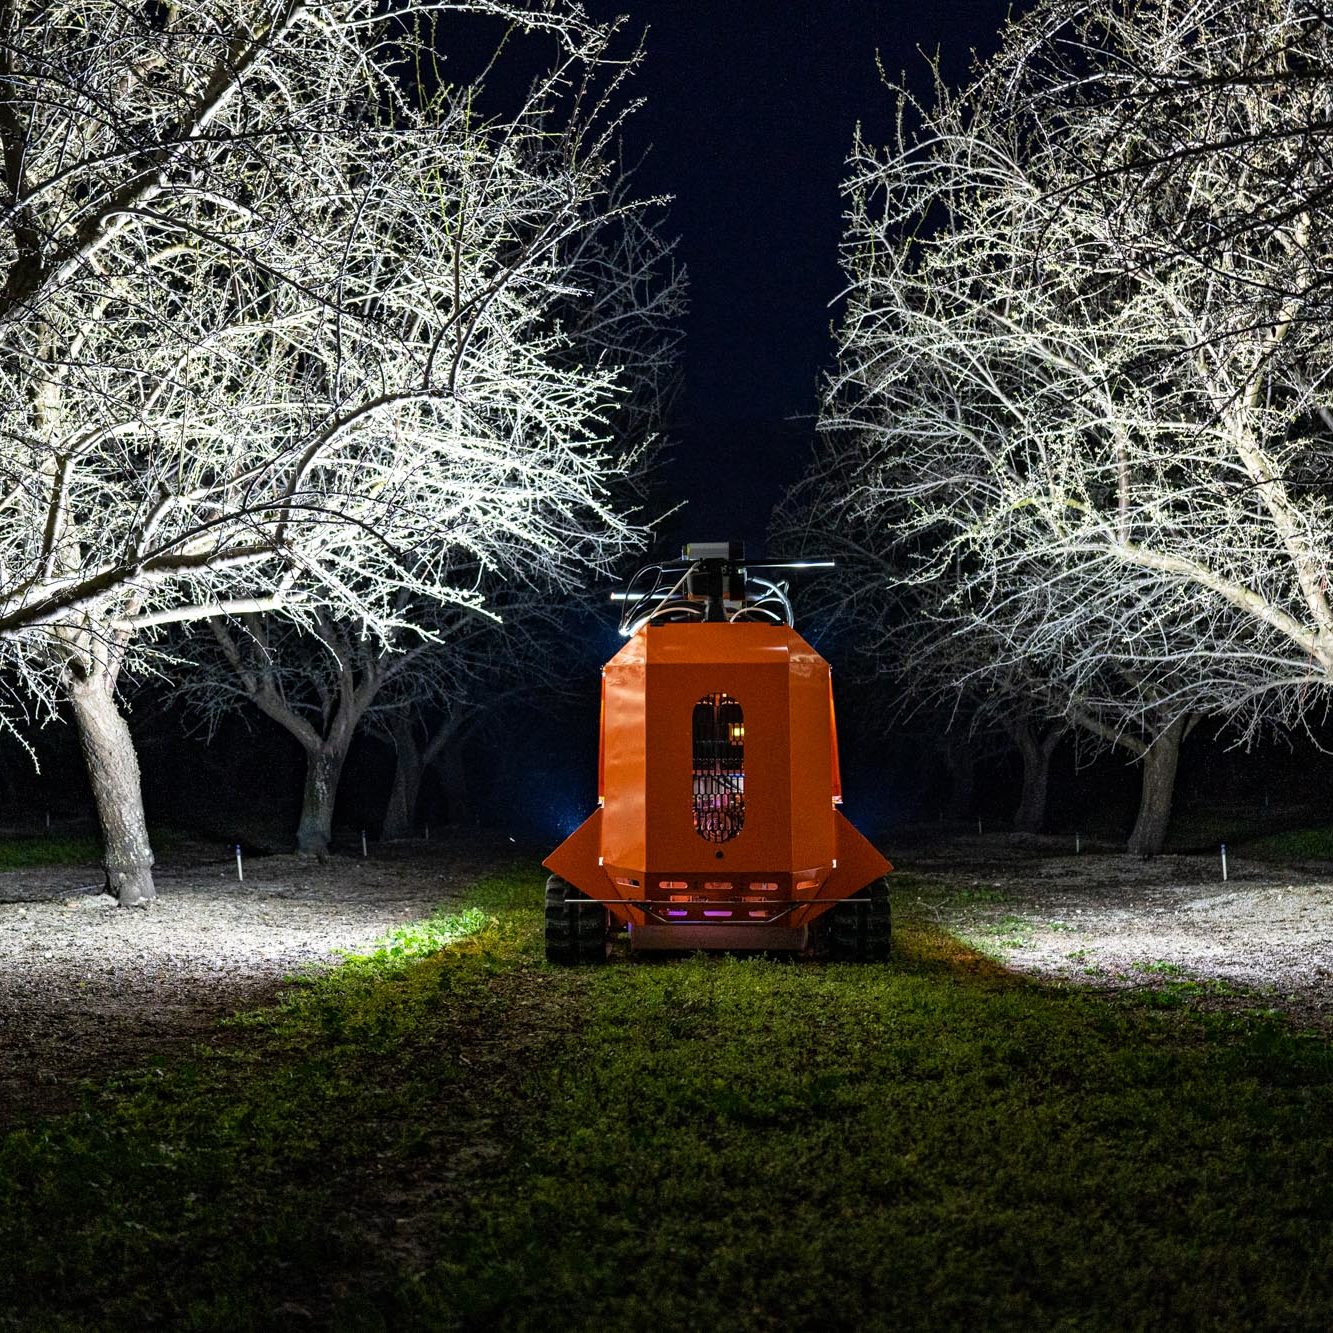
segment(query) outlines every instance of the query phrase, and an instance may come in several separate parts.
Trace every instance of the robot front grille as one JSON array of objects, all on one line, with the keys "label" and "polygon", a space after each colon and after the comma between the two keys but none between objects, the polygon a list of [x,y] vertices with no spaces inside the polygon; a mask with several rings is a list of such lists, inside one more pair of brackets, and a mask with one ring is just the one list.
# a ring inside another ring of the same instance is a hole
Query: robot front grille
[{"label": "robot front grille", "polygon": [[693,824],[701,837],[713,843],[727,842],[739,835],[745,820],[745,775],[744,768],[745,726],[743,709],[736,699],[724,693],[712,693],[699,700],[693,711]]}]

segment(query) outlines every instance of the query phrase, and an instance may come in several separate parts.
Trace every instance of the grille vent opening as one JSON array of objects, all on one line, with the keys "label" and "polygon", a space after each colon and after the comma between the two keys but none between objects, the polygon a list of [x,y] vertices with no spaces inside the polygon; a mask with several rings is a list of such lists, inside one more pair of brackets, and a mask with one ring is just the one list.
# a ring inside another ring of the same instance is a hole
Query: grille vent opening
[{"label": "grille vent opening", "polygon": [[693,815],[696,831],[709,842],[723,843],[735,838],[743,828],[745,815],[745,783],[744,762],[745,728],[743,709],[736,699],[726,694],[714,693],[703,697],[693,709]]}]

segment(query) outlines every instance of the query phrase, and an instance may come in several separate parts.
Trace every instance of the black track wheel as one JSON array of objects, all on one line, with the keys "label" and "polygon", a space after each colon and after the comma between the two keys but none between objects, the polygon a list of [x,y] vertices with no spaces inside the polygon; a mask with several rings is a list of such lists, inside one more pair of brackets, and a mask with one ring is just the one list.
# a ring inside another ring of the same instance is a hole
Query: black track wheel
[{"label": "black track wheel", "polygon": [[605,963],[608,952],[608,913],[603,905],[590,901],[576,888],[558,876],[553,875],[548,878],[545,895],[545,949],[548,962],[564,966]]},{"label": "black track wheel", "polygon": [[888,877],[882,877],[866,889],[870,902],[870,916],[868,946],[868,961],[881,962],[889,960],[892,949],[892,921],[889,882]]},{"label": "black track wheel", "polygon": [[887,878],[881,879],[836,904],[826,915],[826,936],[829,956],[832,961],[865,962],[882,962],[889,958],[891,950],[891,914]]},{"label": "black track wheel", "polygon": [[551,875],[546,882],[544,919],[545,951],[548,962],[560,965],[573,965],[578,961],[575,940],[565,902],[566,891],[574,892],[573,887],[557,875]]}]

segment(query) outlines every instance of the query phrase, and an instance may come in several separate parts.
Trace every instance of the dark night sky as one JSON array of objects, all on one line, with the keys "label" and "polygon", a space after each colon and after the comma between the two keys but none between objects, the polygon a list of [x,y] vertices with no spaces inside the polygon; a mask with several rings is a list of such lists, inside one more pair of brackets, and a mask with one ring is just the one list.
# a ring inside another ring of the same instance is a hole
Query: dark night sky
[{"label": "dark night sky", "polygon": [[839,292],[840,181],[858,119],[877,143],[886,140],[893,106],[876,67],[876,52],[891,76],[906,70],[916,87],[926,85],[924,52],[941,54],[946,77],[955,83],[965,76],[973,48],[988,53],[1009,9],[1008,0],[940,0],[903,4],[856,0],[629,0],[590,0],[587,7],[598,19],[629,12],[628,32],[647,30],[647,55],[634,90],[648,100],[627,131],[627,157],[649,150],[639,175],[642,190],[674,194],[667,230],[680,234],[680,254],[690,274],[685,397],[674,434],[679,442],[669,481],[690,504],[679,533],[708,539],[738,535],[760,545],[771,508],[805,462],[820,373],[831,359],[830,304]]}]

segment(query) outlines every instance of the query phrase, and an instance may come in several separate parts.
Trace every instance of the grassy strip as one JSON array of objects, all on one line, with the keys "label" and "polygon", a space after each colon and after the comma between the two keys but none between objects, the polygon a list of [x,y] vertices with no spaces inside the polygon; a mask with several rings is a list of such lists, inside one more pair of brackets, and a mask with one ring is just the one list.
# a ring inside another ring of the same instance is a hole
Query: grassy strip
[{"label": "grassy strip", "polygon": [[1333,826],[1318,826],[1285,831],[1256,838],[1244,843],[1240,849],[1244,855],[1271,860],[1333,860]]},{"label": "grassy strip", "polygon": [[0,839],[0,871],[55,865],[79,865],[99,862],[101,857],[100,843],[95,837],[47,834],[11,837]]},{"label": "grassy strip", "polygon": [[0,1154],[0,1312],[24,1328],[288,1326],[308,1315],[344,1327],[973,1328],[1321,1328],[1333,1310],[1333,1058],[1328,1041],[1263,1018],[1214,1015],[1022,984],[925,922],[902,927],[898,962],[886,969],[705,958],[561,974],[538,961],[538,884],[515,877],[483,885],[469,914],[439,920],[290,993],[281,1005],[245,1019],[246,1044],[105,1093],[85,1114],[9,1137]]},{"label": "grassy strip", "polygon": [[900,933],[900,960],[893,969],[810,966],[703,958],[673,966],[617,967],[597,982],[579,1047],[534,1084],[547,1113],[521,1145],[514,1169],[456,1220],[450,1253],[416,1289],[415,1319],[540,1328],[557,1309],[581,1326],[791,1328],[1326,1328],[1333,1313],[1332,1059],[1328,1042],[1264,1020],[1224,1018],[1102,998],[1022,984],[917,923]]}]

